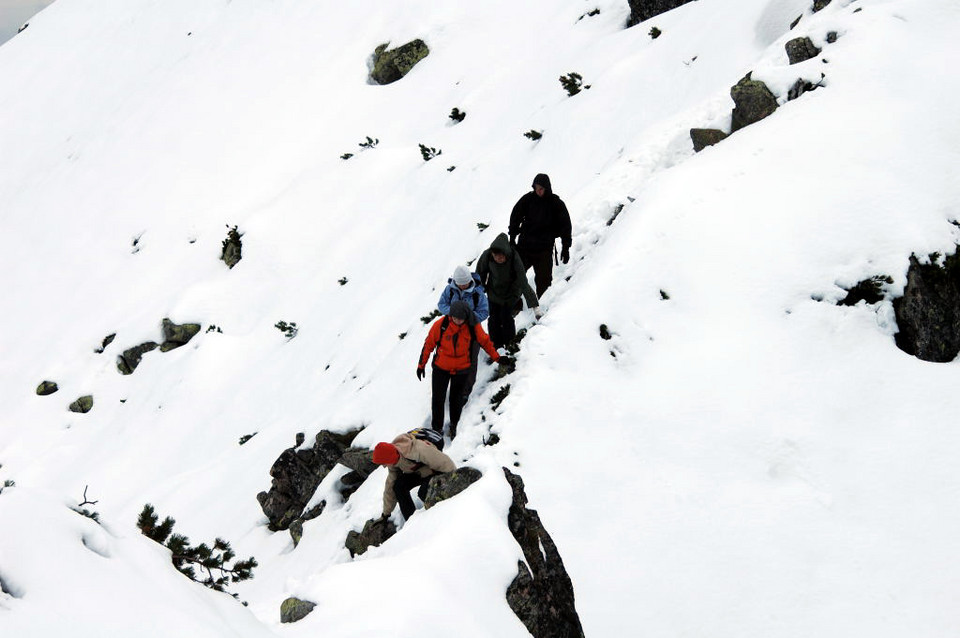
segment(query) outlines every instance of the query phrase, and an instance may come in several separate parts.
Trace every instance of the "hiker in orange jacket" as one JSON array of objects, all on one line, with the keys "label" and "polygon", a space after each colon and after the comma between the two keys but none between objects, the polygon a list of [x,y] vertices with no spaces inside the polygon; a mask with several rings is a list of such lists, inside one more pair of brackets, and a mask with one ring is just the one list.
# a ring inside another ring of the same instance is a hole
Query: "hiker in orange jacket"
[{"label": "hiker in orange jacket", "polygon": [[474,320],[473,314],[468,305],[460,300],[451,304],[449,315],[434,322],[426,338],[417,368],[417,377],[422,381],[431,352],[436,351],[433,359],[432,388],[432,419],[431,428],[443,432],[444,406],[448,385],[450,389],[449,409],[450,413],[450,437],[454,438],[463,406],[463,393],[471,365],[471,344],[474,338],[494,361],[499,361],[500,357],[482,326]]}]

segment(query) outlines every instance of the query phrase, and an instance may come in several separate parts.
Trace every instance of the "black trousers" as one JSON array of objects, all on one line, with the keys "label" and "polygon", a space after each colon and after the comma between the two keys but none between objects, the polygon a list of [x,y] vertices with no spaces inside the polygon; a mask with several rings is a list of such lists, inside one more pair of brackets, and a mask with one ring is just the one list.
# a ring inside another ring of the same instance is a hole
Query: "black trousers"
[{"label": "black trousers", "polygon": [[444,403],[446,398],[448,385],[450,391],[449,404],[451,435],[455,432],[462,411],[464,390],[469,379],[469,370],[463,370],[456,374],[451,373],[433,365],[432,380],[432,419],[431,428],[442,433],[444,418]]},{"label": "black trousers", "polygon": [[409,473],[401,472],[395,481],[393,487],[394,493],[404,519],[409,519],[416,510],[410,492],[414,487],[418,487],[418,496],[421,501],[425,499],[429,482],[432,476],[422,477],[417,472]]},{"label": "black trousers", "polygon": [[541,298],[544,292],[548,289],[552,282],[553,254],[553,246],[545,250],[535,250],[526,249],[521,246],[518,250],[525,269],[533,268],[536,292],[538,298]]},{"label": "black trousers", "polygon": [[497,304],[491,301],[489,305],[490,314],[488,320],[488,327],[489,335],[495,347],[500,348],[512,341],[516,334],[513,309],[513,304]]}]

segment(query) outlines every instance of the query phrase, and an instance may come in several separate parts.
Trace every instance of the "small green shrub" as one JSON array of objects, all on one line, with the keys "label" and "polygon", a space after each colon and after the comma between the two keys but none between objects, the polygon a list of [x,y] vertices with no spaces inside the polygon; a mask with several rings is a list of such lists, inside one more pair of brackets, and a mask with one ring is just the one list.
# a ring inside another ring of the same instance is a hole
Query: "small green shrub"
[{"label": "small green shrub", "polygon": [[420,142],[419,149],[424,161],[429,161],[442,154],[442,150],[437,149],[432,147],[428,147]]},{"label": "small green shrub", "polygon": [[584,87],[582,80],[584,78],[578,73],[572,72],[564,76],[560,76],[559,80],[563,87],[567,92],[569,96],[573,96],[579,93],[583,88],[588,88],[590,86]]},{"label": "small green shrub", "polygon": [[655,26],[654,26],[650,28],[649,34],[652,39],[655,39],[659,37],[662,33],[660,29]]},{"label": "small green shrub", "polygon": [[510,384],[506,384],[493,396],[491,400],[491,404],[494,410],[498,409],[502,402],[506,399],[510,392]]},{"label": "small green shrub", "polygon": [[338,280],[338,282],[341,286],[345,286],[348,282],[348,278],[345,276]]},{"label": "small green shrub", "polygon": [[424,324],[428,324],[434,319],[440,316],[441,312],[437,309],[435,309],[427,315],[420,318],[420,319]]},{"label": "small green shrub", "polygon": [[599,328],[599,333],[601,338],[605,340],[611,340],[612,336],[606,324],[601,324]]},{"label": "small green shrub", "polygon": [[371,149],[377,146],[379,142],[379,138],[374,139],[369,136],[366,136],[366,141],[358,144],[361,148],[366,149]]},{"label": "small green shrub", "polygon": [[465,117],[466,117],[466,113],[459,110],[458,108],[454,107],[450,113],[449,118],[457,122],[462,122]]},{"label": "small green shrub", "polygon": [[243,445],[256,435],[259,432],[255,432],[250,434],[244,435],[239,438],[239,445]]},{"label": "small green shrub", "polygon": [[352,158],[354,154],[352,153],[345,153],[340,156],[340,159],[345,160]]},{"label": "small green shrub", "polygon": [[542,131],[532,130],[532,129],[524,134],[524,136],[534,141],[536,141],[542,138]]},{"label": "small green shrub", "polygon": [[479,222],[476,224],[478,229],[482,232],[488,228],[489,228],[489,224]]},{"label": "small green shrub", "polygon": [[283,332],[287,339],[289,340],[297,336],[298,332],[298,328],[296,322],[287,322],[282,320],[277,322],[274,327]]}]

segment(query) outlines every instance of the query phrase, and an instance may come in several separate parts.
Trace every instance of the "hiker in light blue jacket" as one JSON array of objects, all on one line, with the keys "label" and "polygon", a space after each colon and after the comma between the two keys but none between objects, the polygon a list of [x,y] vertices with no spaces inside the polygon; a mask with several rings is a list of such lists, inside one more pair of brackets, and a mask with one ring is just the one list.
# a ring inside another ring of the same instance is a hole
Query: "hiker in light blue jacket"
[{"label": "hiker in light blue jacket", "polygon": [[[480,283],[480,277],[462,265],[455,267],[453,277],[448,280],[448,284],[442,293],[438,302],[438,309],[444,317],[449,315],[452,304],[457,301],[463,301],[473,313],[472,320],[473,325],[480,323],[489,317],[489,306],[487,296],[483,287]],[[474,339],[471,348],[471,363],[461,399],[461,405],[466,402],[471,392],[476,379],[479,351],[479,343]]]}]

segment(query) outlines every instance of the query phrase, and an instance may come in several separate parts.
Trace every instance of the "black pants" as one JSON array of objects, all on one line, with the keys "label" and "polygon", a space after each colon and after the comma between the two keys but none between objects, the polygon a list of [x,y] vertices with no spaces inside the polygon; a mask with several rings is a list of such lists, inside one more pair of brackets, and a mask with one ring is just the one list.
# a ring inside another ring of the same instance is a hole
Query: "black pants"
[{"label": "black pants", "polygon": [[404,519],[409,519],[416,510],[410,492],[415,487],[419,487],[418,492],[418,496],[421,501],[425,499],[428,487],[429,481],[432,476],[423,477],[416,473],[405,473],[401,472],[395,481],[393,487],[394,493]]},{"label": "black pants", "polygon": [[535,285],[537,297],[541,298],[544,292],[548,289],[552,282],[553,254],[554,247],[543,250],[532,250],[521,247],[517,248],[526,271],[533,266],[534,272]]},{"label": "black pants", "polygon": [[462,411],[464,390],[469,377],[469,370],[463,370],[456,374],[452,374],[436,366],[433,366],[432,379],[432,429],[443,432],[444,410],[444,403],[446,398],[448,385],[450,390],[449,406],[451,430],[451,436],[455,431]]},{"label": "black pants", "polygon": [[489,305],[490,314],[488,320],[488,325],[489,335],[495,347],[500,348],[512,341],[516,334],[513,309],[513,304],[497,304],[491,301]]}]

